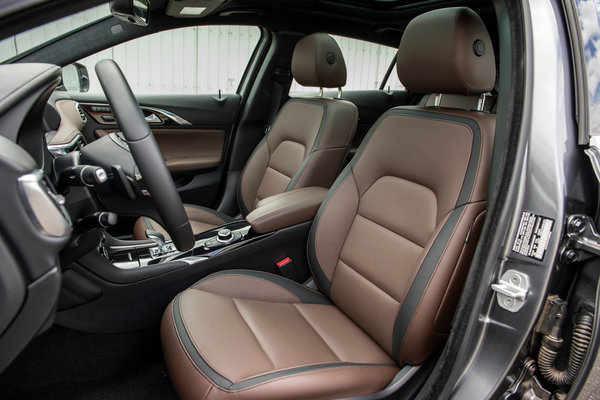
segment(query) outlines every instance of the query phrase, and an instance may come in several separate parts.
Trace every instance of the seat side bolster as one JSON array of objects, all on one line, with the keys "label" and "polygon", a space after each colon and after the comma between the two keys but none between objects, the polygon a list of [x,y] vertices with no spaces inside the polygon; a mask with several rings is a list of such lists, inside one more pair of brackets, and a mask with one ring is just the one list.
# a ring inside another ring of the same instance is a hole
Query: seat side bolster
[{"label": "seat side bolster", "polygon": [[244,216],[254,209],[254,206],[258,189],[263,178],[268,165],[270,154],[266,138],[266,135],[259,143],[249,158],[241,174],[238,184],[237,201],[241,212]]},{"label": "seat side bolster", "polygon": [[319,104],[323,104],[325,111],[319,133],[312,144],[310,152],[291,180],[286,191],[309,186],[318,186],[329,188],[336,178],[356,131],[358,120],[358,108],[352,103],[344,100],[319,98],[317,99],[304,99]]},{"label": "seat side bolster", "polygon": [[[444,341],[449,332],[449,324],[454,312],[462,284],[457,288],[454,284],[453,297],[447,294],[454,275],[464,276],[468,270],[478,238],[470,236],[474,224],[486,207],[486,202],[479,202],[460,207],[452,212],[439,235],[439,242],[433,244],[429,252],[432,256],[431,265],[426,258],[403,304],[397,319],[394,331],[394,350],[398,356],[397,361],[417,365],[422,363],[436,347]],[[446,315],[438,315],[442,309]],[[473,235],[478,237],[478,231]],[[469,236],[469,242],[465,241]]]},{"label": "seat side bolster", "polygon": [[[161,326],[161,338],[165,361],[170,372],[170,377],[179,395],[183,399],[206,399],[215,384],[214,380],[218,380],[225,386],[229,386],[233,383],[214,372],[198,354],[195,360],[187,350],[182,337],[176,325],[175,316],[175,302],[177,298],[169,304],[163,315]],[[215,374],[214,379],[210,379],[206,374],[211,372]]]},{"label": "seat side bolster", "polygon": [[352,166],[347,166],[338,177],[320,207],[314,220],[309,236],[307,251],[310,267],[318,287],[326,296],[330,295],[331,282],[343,244],[342,238],[347,237],[352,221],[352,217],[357,211],[359,199],[355,183],[352,174]]}]

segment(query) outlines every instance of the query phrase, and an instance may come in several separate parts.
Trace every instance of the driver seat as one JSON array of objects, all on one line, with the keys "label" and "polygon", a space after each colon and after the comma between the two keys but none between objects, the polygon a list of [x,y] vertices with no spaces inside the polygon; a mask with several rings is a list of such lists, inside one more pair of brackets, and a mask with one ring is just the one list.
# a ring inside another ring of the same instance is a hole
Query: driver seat
[{"label": "driver seat", "polygon": [[[395,107],[384,114],[367,135],[350,164],[341,173],[318,212],[310,233],[307,251],[313,276],[319,287],[318,292],[277,275],[249,270],[229,270],[210,275],[176,296],[164,313],[161,328],[164,355],[174,385],[182,399],[270,399],[335,398],[361,395],[382,390],[406,364],[420,365],[445,341],[484,220],[495,122],[495,114],[444,107]],[[397,59],[398,75],[406,88],[414,92],[480,95],[492,89],[495,79],[495,63],[491,39],[481,19],[470,9],[462,7],[430,11],[411,20],[402,36]]]},{"label": "driver seat", "polygon": [[[356,129],[358,118],[357,107],[352,103],[341,99],[319,98],[293,98],[288,100],[277,114],[269,131],[251,155],[242,173],[238,187],[237,198],[239,207],[244,217],[254,209],[260,200],[280,193],[311,186],[329,188],[337,176]],[[306,36],[299,40],[293,52],[291,68],[292,74],[300,85],[312,87],[340,88],[346,84],[346,65],[341,51],[335,39],[323,32]],[[189,204],[184,204],[194,235],[233,221],[232,217],[212,209]],[[134,225],[134,239],[139,240],[147,239],[145,231],[149,229],[161,232],[168,240],[169,236],[160,224],[148,217],[140,217]]]}]

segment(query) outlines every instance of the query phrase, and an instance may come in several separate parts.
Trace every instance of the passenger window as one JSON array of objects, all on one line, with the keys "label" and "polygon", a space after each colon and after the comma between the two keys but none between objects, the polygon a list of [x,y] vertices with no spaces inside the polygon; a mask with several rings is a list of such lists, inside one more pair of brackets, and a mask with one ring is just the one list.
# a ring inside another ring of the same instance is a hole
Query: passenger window
[{"label": "passenger window", "polygon": [[129,41],[80,60],[79,62],[87,67],[90,77],[89,93],[102,93],[94,68],[95,64],[102,59],[112,59],[120,66],[134,93],[139,94],[199,94],[236,93],[242,77],[261,35],[260,31],[257,27],[235,26],[205,26],[181,28],[157,33]]},{"label": "passenger window", "polygon": [[600,54],[597,49],[600,49],[600,2],[593,0],[575,0],[578,12],[582,43],[584,47],[587,77],[588,107],[587,122],[588,120],[588,130],[587,134],[593,135],[593,142],[595,146],[600,146],[600,105]]},{"label": "passenger window", "polygon": [[[389,90],[404,90],[403,86],[400,82],[395,71],[395,66],[389,78],[384,82],[388,69],[393,61],[395,65],[395,60],[397,49],[395,48],[351,38],[332,35],[339,45],[343,54],[346,63],[347,71],[347,82],[343,90],[374,90],[379,89],[382,85],[387,90],[389,85]],[[299,91],[314,91],[314,88],[300,86],[294,79],[290,92]]]}]

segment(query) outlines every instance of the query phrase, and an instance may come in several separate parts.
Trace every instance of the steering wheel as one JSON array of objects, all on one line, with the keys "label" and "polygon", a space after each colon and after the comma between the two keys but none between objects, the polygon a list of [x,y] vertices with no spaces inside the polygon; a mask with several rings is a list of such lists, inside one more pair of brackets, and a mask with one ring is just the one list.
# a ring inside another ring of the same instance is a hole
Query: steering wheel
[{"label": "steering wheel", "polygon": [[107,59],[98,62],[95,67],[96,72],[113,114],[126,139],[132,154],[159,215],[164,228],[169,234],[175,246],[181,251],[186,251],[194,247],[195,239],[188,218],[179,195],[152,133],[136,100],[120,68],[113,60]]}]

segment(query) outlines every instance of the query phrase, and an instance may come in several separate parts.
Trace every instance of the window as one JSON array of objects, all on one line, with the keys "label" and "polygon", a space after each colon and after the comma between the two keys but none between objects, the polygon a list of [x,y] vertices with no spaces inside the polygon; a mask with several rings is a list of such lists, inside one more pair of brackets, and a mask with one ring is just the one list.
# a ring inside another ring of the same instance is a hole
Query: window
[{"label": "window", "polygon": [[[365,41],[332,35],[339,45],[343,54],[346,63],[347,71],[347,82],[343,90],[372,90],[379,89],[387,71],[397,53],[397,49]],[[386,83],[385,88],[389,86],[390,90],[403,90],[404,88],[398,79],[395,68]],[[300,86],[294,79],[290,91],[314,91],[314,88]]]},{"label": "window", "polygon": [[107,58],[115,60],[123,71],[134,93],[139,94],[190,94],[235,93],[248,63],[260,37],[260,30],[256,27],[228,26],[206,26],[181,28],[157,33],[129,41],[80,60],[79,62],[87,67],[90,77],[90,93],[101,93],[101,88],[93,67],[99,60]]},{"label": "window", "polygon": [[[600,1],[596,0],[576,0],[582,40],[584,46],[586,67],[589,103],[588,121],[589,123],[589,134],[594,135],[600,135],[600,29]],[[598,139],[595,139],[598,146]]]},{"label": "window", "polygon": [[53,40],[62,35],[80,28],[88,24],[102,19],[111,15],[108,4],[104,4],[57,20],[0,41],[0,63],[21,54],[37,46]]}]

